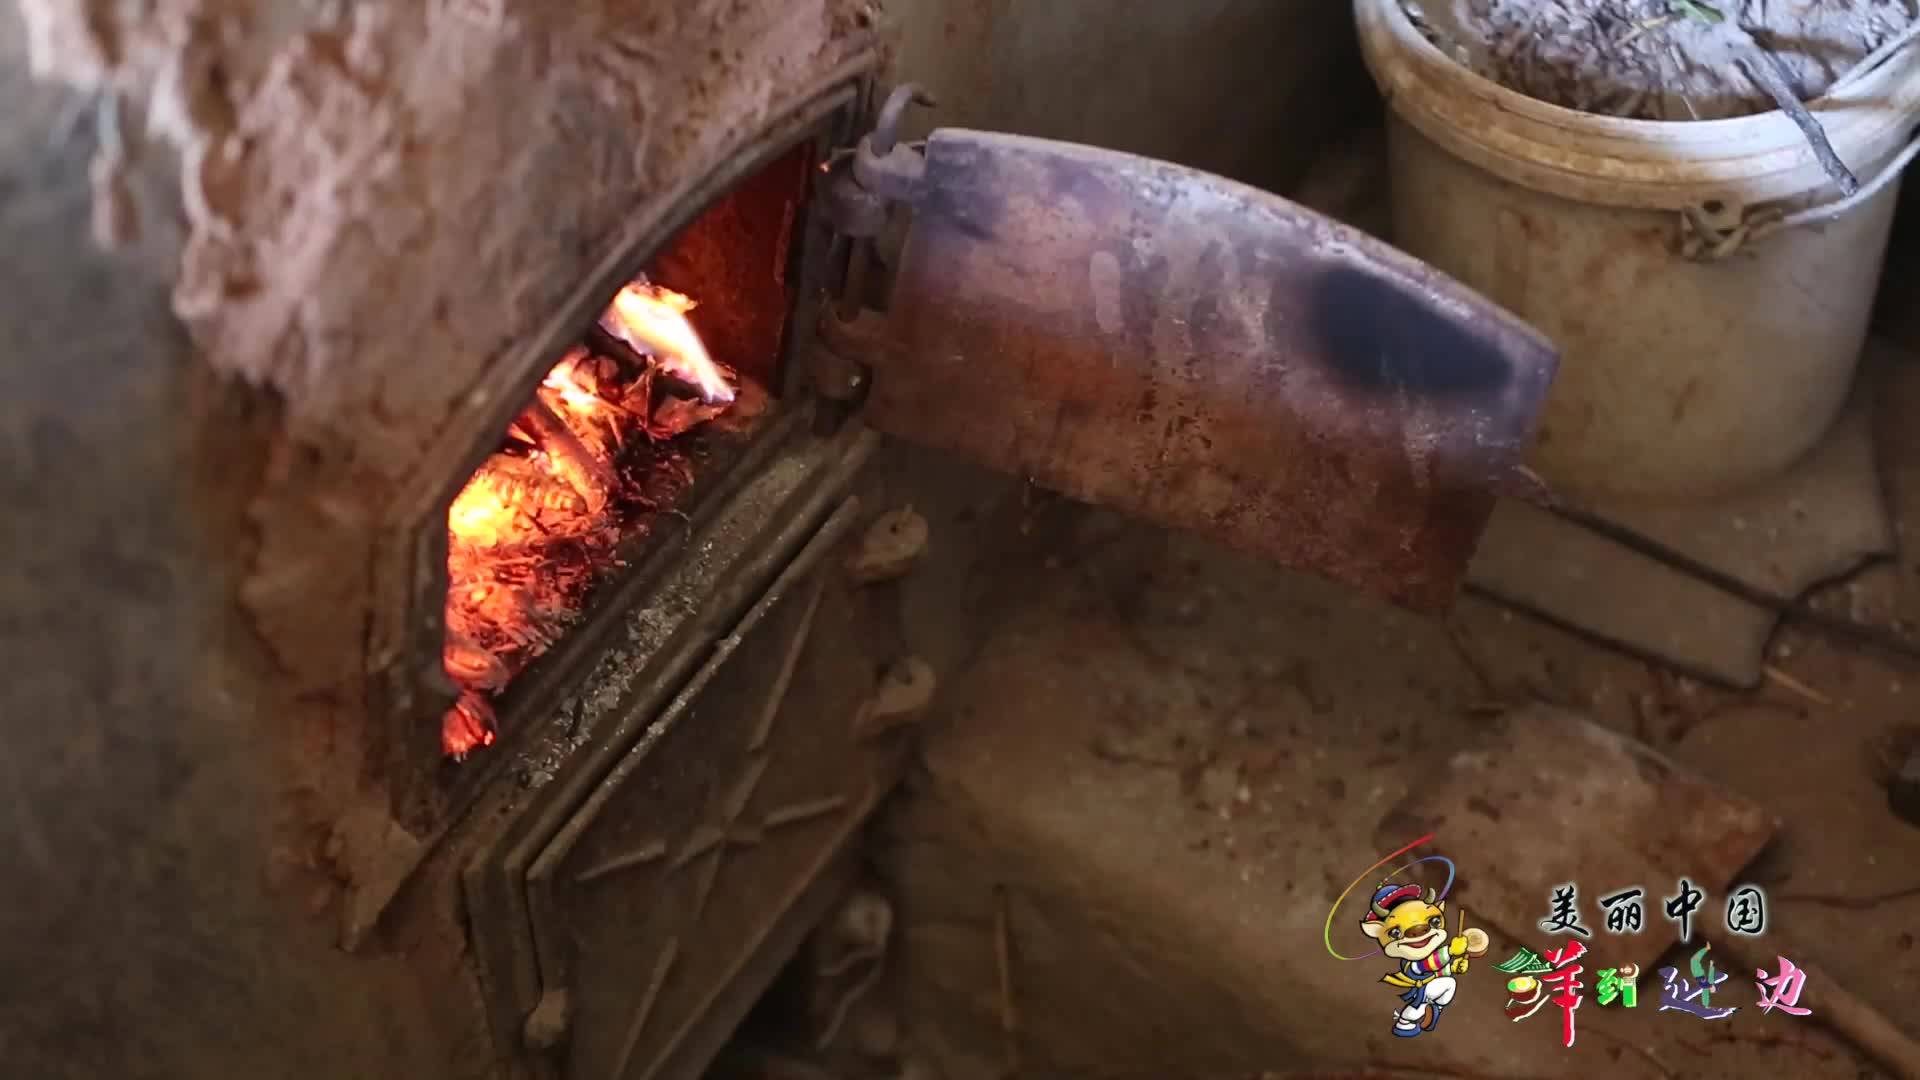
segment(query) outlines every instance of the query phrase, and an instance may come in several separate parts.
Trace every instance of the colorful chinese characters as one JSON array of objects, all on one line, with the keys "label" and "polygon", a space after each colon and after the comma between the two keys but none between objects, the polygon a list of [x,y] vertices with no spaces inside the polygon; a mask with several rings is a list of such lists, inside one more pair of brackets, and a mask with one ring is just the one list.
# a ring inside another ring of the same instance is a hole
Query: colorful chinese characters
[{"label": "colorful chinese characters", "polygon": [[1692,981],[1680,976],[1677,968],[1669,967],[1659,970],[1663,981],[1662,997],[1659,1011],[1679,1010],[1705,1020],[1718,1020],[1730,1017],[1738,1008],[1730,1006],[1716,1007],[1712,1005],[1711,996],[1715,989],[1729,977],[1723,973],[1718,973],[1707,956],[1710,950],[1709,946],[1697,950],[1690,959]]},{"label": "colorful chinese characters", "polygon": [[1541,922],[1541,927],[1549,933],[1568,932],[1584,937],[1590,936],[1590,931],[1581,923],[1577,903],[1577,887],[1570,882],[1556,888],[1553,893],[1549,918]]},{"label": "colorful chinese characters", "polygon": [[1687,878],[1681,878],[1677,895],[1666,899],[1665,912],[1668,919],[1678,924],[1678,940],[1684,943],[1691,941],[1693,912],[1697,910],[1704,900],[1705,893],[1695,888]]},{"label": "colorful chinese characters", "polygon": [[1516,1022],[1531,1016],[1546,1004],[1548,994],[1536,976],[1552,971],[1553,967],[1537,954],[1523,947],[1506,961],[1496,965],[1496,969],[1513,976],[1506,985],[1510,996],[1504,1008],[1509,1019]]},{"label": "colorful chinese characters", "polygon": [[[1523,948],[1497,968],[1510,976],[1505,1014],[1514,1022],[1529,1018],[1549,1003],[1560,1008],[1562,1045],[1572,1047],[1576,1039],[1575,1013],[1581,1003],[1583,964],[1591,931],[1581,922],[1576,885],[1569,883],[1553,888],[1549,902],[1550,915],[1539,923],[1546,931],[1574,935],[1558,948],[1539,953]],[[1658,1012],[1676,1011],[1710,1021],[1730,1018],[1740,1007],[1725,1002],[1720,990],[1731,978],[1714,964],[1709,943],[1691,952],[1684,975],[1679,967],[1662,967]],[[1807,972],[1782,955],[1772,973],[1763,967],[1754,973],[1758,1007],[1763,1014],[1778,1011],[1798,1018],[1812,1013],[1799,1003],[1807,982]],[[1610,892],[1599,900],[1605,930],[1611,934],[1631,934],[1643,931],[1645,888],[1633,885]],[[1765,932],[1767,899],[1759,887],[1745,884],[1728,895],[1724,917],[1728,933],[1753,936]],[[1637,1008],[1639,970],[1634,964],[1596,968],[1593,992],[1600,1007]],[[1695,929],[1692,921],[1708,899],[1705,892],[1683,877],[1672,896],[1661,897],[1661,911],[1674,923],[1679,941],[1690,942]]]},{"label": "colorful chinese characters", "polygon": [[1622,890],[1602,898],[1599,902],[1605,917],[1605,925],[1608,932],[1615,934],[1628,933],[1637,934],[1643,930],[1643,903],[1644,889],[1636,887]]},{"label": "colorful chinese characters", "polygon": [[1561,1010],[1563,1046],[1574,1046],[1576,1034],[1574,1014],[1581,1002],[1580,991],[1585,987],[1579,977],[1585,969],[1577,962],[1587,953],[1584,942],[1575,940],[1541,955],[1525,949],[1495,968],[1516,977],[1509,980],[1508,989],[1511,996],[1506,1006],[1507,1016],[1516,1022],[1528,1017],[1550,1002]]},{"label": "colorful chinese characters", "polygon": [[[1636,885],[1619,889],[1599,899],[1606,932],[1612,934],[1637,934],[1643,930],[1645,888]],[[1725,911],[1725,924],[1729,932],[1749,936],[1764,934],[1766,924],[1766,897],[1757,885],[1742,885],[1728,896]],[[1553,888],[1550,896],[1548,917],[1540,921],[1540,928],[1549,933],[1569,933],[1585,938],[1592,934],[1581,920],[1577,886],[1570,882]],[[1663,910],[1668,920],[1676,925],[1678,940],[1684,943],[1692,941],[1694,916],[1706,902],[1706,894],[1688,879],[1680,878],[1675,895],[1663,898]]]},{"label": "colorful chinese characters", "polygon": [[1757,886],[1747,885],[1739,888],[1729,895],[1726,911],[1726,924],[1729,931],[1738,934],[1756,936],[1764,932],[1766,916],[1765,896]]},{"label": "colorful chinese characters", "polygon": [[1599,969],[1596,974],[1595,994],[1597,1004],[1603,1007],[1618,1005],[1624,1008],[1637,1008],[1637,982],[1639,971],[1637,965],[1627,964],[1616,968]]},{"label": "colorful chinese characters", "polygon": [[1764,968],[1757,970],[1756,981],[1759,992],[1759,1007],[1763,1013],[1778,1008],[1789,1015],[1800,1016],[1811,1016],[1811,1009],[1797,1005],[1806,981],[1806,973],[1783,956],[1778,958],[1779,973],[1770,977]]}]

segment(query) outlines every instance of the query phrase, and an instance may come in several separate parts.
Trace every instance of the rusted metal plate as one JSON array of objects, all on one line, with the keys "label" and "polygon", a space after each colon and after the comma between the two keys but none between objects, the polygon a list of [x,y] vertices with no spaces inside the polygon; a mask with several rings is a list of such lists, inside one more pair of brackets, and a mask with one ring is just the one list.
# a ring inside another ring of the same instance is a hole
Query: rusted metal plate
[{"label": "rusted metal plate", "polygon": [[1075,145],[996,134],[941,129],[929,140],[913,221],[883,328],[886,343],[865,412],[872,427],[908,441],[951,450],[1071,496],[1179,527],[1430,610],[1449,602],[1493,506],[1493,490],[1512,481],[1558,359],[1552,345],[1523,323],[1413,258],[1276,196],[1167,163]]}]

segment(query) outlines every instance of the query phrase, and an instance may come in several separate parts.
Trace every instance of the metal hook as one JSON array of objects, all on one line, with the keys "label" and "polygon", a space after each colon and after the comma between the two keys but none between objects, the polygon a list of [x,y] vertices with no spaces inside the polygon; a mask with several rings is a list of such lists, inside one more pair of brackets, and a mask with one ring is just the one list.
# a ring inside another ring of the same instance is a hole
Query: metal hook
[{"label": "metal hook", "polygon": [[871,147],[876,154],[883,156],[891,153],[897,141],[898,125],[908,105],[919,105],[925,107],[937,107],[937,101],[916,83],[902,83],[894,88],[881,108],[870,136]]}]

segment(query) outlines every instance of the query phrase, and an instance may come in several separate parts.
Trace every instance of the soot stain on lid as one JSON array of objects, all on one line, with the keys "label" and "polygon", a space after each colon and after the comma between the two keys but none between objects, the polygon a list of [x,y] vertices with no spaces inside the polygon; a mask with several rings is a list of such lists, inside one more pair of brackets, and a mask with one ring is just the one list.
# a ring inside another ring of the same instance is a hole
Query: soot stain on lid
[{"label": "soot stain on lid", "polygon": [[1311,285],[1307,315],[1319,352],[1342,382],[1373,393],[1400,390],[1431,397],[1481,396],[1505,390],[1514,373],[1496,344],[1392,281],[1343,265],[1325,271]]}]

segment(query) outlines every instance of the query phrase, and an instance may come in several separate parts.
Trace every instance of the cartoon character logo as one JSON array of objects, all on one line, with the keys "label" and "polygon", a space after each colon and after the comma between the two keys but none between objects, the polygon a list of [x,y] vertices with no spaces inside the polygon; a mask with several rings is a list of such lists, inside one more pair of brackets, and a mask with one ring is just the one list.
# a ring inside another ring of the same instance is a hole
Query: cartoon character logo
[{"label": "cartoon character logo", "polygon": [[1399,962],[1397,969],[1383,976],[1381,981],[1403,989],[1402,1007],[1394,1012],[1393,1035],[1412,1038],[1435,1027],[1444,1008],[1452,1002],[1457,991],[1456,977],[1468,971],[1469,959],[1485,955],[1490,941],[1484,929],[1464,927],[1464,912],[1453,936],[1446,934],[1446,901],[1437,899],[1434,890],[1386,881],[1375,889],[1368,912],[1361,921],[1360,930],[1381,945],[1382,954]]}]

